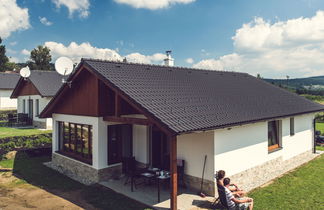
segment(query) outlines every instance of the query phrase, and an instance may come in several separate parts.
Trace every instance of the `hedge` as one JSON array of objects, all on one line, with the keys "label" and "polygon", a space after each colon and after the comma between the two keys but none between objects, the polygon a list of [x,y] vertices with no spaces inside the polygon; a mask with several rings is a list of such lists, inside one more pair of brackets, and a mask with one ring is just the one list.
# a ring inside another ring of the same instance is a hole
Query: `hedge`
[{"label": "hedge", "polygon": [[12,137],[0,138],[0,160],[2,156],[2,155],[15,150],[23,150],[35,148],[50,148],[52,145],[52,134],[37,134],[39,135],[25,136],[20,136]]},{"label": "hedge", "polygon": [[8,121],[8,114],[16,114],[17,112],[17,110],[0,110],[0,121]]}]

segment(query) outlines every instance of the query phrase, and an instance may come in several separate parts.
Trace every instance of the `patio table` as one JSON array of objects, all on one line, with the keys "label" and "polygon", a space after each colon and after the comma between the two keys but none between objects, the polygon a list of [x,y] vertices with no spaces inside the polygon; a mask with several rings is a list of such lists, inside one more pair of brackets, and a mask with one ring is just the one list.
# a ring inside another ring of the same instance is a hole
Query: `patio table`
[{"label": "patio table", "polygon": [[146,172],[141,174],[143,177],[156,180],[157,184],[158,200],[159,203],[160,201],[160,181],[170,179],[170,177],[169,172],[165,171],[163,171],[164,173],[162,177],[161,172],[161,170],[156,168],[152,168],[154,169],[148,169],[149,172]]},{"label": "patio table", "polygon": [[170,179],[170,175],[166,174],[162,176],[160,175],[159,174],[156,178],[157,180],[158,190],[158,202],[160,202],[160,180],[165,180]]}]

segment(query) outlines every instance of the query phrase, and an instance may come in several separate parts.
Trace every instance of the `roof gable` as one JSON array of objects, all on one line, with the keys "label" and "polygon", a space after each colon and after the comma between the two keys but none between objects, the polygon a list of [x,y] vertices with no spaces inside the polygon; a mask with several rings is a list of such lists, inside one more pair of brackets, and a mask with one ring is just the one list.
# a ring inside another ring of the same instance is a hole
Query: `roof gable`
[{"label": "roof gable", "polygon": [[[62,76],[60,76],[57,72],[53,71],[41,71],[33,70],[32,72],[31,70],[31,75],[27,79],[34,87],[37,91],[38,95],[40,95],[44,97],[51,97],[55,95],[58,90],[62,85]],[[25,95],[33,95],[35,94],[35,90],[30,90],[32,89],[26,90],[21,92],[21,90],[25,84],[25,79],[21,77],[14,90],[11,97],[16,98],[22,93]]]},{"label": "roof gable", "polygon": [[17,98],[19,96],[36,95],[41,95],[39,91],[37,89],[33,83],[28,80],[24,80],[22,77],[17,84],[17,88],[13,91],[11,98]]}]

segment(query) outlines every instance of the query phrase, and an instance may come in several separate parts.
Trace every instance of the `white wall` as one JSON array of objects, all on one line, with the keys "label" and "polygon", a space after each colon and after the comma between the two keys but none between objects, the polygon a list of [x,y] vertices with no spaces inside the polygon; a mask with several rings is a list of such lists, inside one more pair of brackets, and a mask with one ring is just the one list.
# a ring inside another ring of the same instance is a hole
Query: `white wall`
[{"label": "white wall", "polygon": [[205,179],[213,181],[215,172],[214,167],[214,140],[213,138],[214,134],[211,130],[210,132],[206,132],[186,134],[181,135],[177,137],[177,159],[185,159],[185,174],[187,174],[196,177],[201,177],[203,168],[204,156],[207,155],[207,158],[205,170]]},{"label": "white wall", "polygon": [[17,107],[17,99],[11,99],[10,97],[13,91],[14,90],[0,90],[0,109],[16,109]]},{"label": "white wall", "polygon": [[266,121],[257,123],[234,127],[230,129],[222,129],[214,131],[214,140],[215,166],[215,170],[225,170],[227,176],[233,175],[240,172],[264,163],[275,158],[281,157],[284,159],[288,159],[294,156],[312,149],[312,119],[314,118],[314,114],[309,114],[305,115],[302,115],[295,117],[295,135],[290,136],[290,122],[289,118],[281,119],[282,133],[282,149],[271,153],[268,152],[268,125]]},{"label": "white wall", "polygon": [[147,164],[149,163],[149,151],[148,132],[148,127],[143,125],[133,125],[133,155],[137,161],[142,163]]},{"label": "white wall", "polygon": [[297,116],[293,119],[295,120],[295,135],[291,136],[290,135],[290,122],[289,118],[284,119],[283,122],[284,126],[283,127],[283,145],[282,145],[284,150],[283,157],[284,160],[289,159],[295,156],[313,148],[313,123],[314,115],[310,114],[308,115]]},{"label": "white wall", "polygon": [[32,95],[30,96],[19,96],[18,99],[18,103],[17,112],[19,113],[23,113],[23,100],[25,100],[25,113],[28,113],[28,99],[32,99],[33,101],[33,120],[35,121],[42,122],[46,122],[46,128],[50,129],[51,127],[52,129],[52,119],[50,118],[39,118],[39,117],[36,112],[36,99],[39,99],[39,115],[42,111],[50,101],[53,98],[51,97],[42,97],[39,95]]}]

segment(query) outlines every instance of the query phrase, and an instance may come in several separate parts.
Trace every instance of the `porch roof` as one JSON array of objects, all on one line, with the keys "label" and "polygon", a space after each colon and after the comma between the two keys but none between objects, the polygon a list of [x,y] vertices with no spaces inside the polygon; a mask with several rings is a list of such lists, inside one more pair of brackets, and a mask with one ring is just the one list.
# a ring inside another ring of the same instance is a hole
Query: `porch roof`
[{"label": "porch roof", "polygon": [[215,129],[283,117],[293,116],[300,114],[316,112],[324,110],[324,106],[313,102],[254,77],[246,73],[216,71],[164,66],[117,62],[88,59],[82,59],[76,72],[85,66],[92,71],[99,77],[112,85],[119,90],[131,100],[141,107],[149,114],[173,131],[178,134],[194,131]]}]

